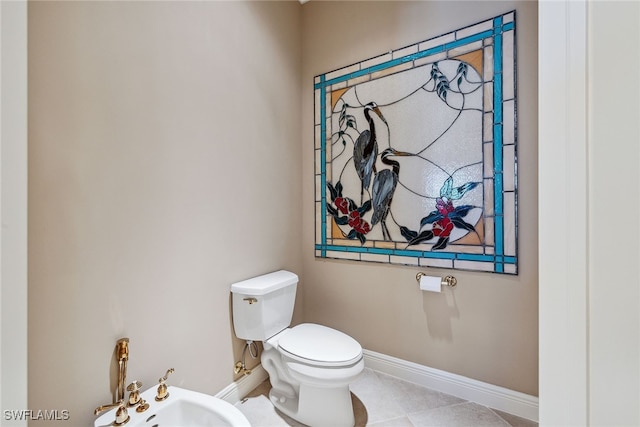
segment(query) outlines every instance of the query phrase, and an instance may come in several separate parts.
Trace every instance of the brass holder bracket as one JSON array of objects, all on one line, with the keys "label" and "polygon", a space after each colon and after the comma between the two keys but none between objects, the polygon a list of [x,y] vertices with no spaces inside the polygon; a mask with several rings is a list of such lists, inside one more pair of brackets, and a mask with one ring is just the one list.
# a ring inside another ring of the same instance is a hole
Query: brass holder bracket
[{"label": "brass holder bracket", "polygon": [[453,276],[449,275],[442,278],[442,282],[441,282],[443,286],[447,286],[452,288],[456,286],[457,284],[457,279]]}]

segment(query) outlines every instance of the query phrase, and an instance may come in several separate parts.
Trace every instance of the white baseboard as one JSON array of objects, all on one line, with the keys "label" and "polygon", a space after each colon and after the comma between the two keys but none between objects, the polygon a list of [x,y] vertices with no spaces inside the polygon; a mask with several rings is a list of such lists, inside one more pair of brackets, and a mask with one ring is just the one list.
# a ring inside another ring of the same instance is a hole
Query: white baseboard
[{"label": "white baseboard", "polygon": [[260,364],[253,368],[251,374],[243,376],[226,387],[214,396],[235,405],[248,394],[268,378],[268,374],[261,364]]},{"label": "white baseboard", "polygon": [[[455,374],[421,365],[369,350],[363,350],[365,365],[369,369],[438,391],[537,422],[539,405],[537,397],[479,381]],[[251,374],[243,377],[232,383],[215,396],[234,405],[268,378],[268,374],[260,364],[253,369]]]},{"label": "white baseboard", "polygon": [[455,374],[428,367],[368,350],[364,350],[365,366],[373,370],[399,378],[403,380],[470,401],[495,409],[537,422],[539,405],[537,397],[479,381]]}]

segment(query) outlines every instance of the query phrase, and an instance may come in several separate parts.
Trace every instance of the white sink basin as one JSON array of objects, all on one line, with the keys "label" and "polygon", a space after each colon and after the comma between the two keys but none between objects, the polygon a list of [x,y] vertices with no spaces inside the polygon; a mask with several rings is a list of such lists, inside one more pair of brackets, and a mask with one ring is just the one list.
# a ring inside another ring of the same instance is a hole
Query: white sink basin
[{"label": "white sink basin", "polygon": [[[127,408],[130,418],[124,427],[198,427],[221,426],[250,427],[250,423],[240,410],[231,404],[213,396],[173,386],[168,386],[169,395],[166,400],[159,402],[155,401],[156,389],[152,387],[141,394],[142,398],[151,406],[145,412],[137,413],[135,407]],[[94,427],[104,427],[113,425],[116,409],[113,409],[100,416],[94,423]]]}]

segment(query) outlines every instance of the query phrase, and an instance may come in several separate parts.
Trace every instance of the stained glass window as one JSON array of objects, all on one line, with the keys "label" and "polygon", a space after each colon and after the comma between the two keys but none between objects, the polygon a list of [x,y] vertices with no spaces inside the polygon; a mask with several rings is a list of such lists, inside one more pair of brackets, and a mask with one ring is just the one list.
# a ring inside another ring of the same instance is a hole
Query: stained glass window
[{"label": "stained glass window", "polygon": [[315,120],[316,227],[315,250],[318,257],[517,274],[516,71],[515,42],[516,20],[512,12],[315,77]]}]

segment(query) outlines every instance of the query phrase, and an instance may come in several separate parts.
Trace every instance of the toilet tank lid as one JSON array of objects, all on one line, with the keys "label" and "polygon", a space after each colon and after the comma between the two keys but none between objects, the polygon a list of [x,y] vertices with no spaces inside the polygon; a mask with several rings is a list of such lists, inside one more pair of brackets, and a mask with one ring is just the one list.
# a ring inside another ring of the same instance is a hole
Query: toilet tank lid
[{"label": "toilet tank lid", "polygon": [[294,273],[284,270],[273,272],[235,283],[231,285],[231,292],[234,293],[250,295],[263,295],[298,282],[298,276]]}]

